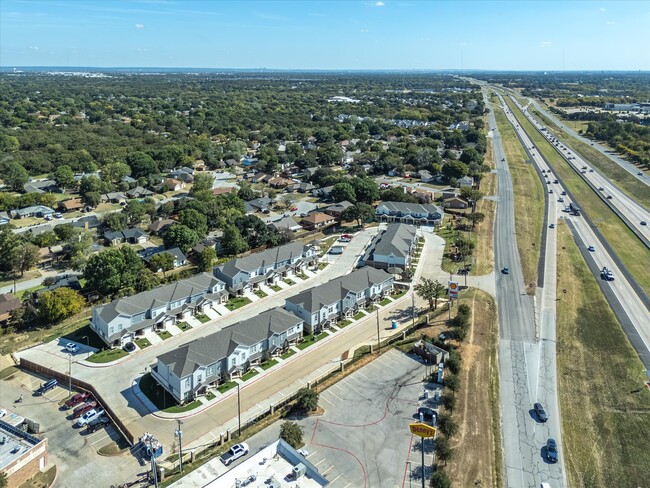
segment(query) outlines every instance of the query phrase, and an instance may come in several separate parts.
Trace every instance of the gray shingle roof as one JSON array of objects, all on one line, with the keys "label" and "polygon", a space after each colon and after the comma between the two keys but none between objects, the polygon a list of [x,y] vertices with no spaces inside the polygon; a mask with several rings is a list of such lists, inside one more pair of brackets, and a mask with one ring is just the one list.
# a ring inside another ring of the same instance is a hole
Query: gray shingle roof
[{"label": "gray shingle roof", "polygon": [[287,260],[291,258],[304,256],[307,248],[302,242],[294,242],[281,246],[268,249],[264,251],[240,258],[236,258],[229,261],[218,267],[221,272],[226,276],[233,277],[241,271],[247,272]]},{"label": "gray shingle roof", "polygon": [[426,213],[430,214],[439,213],[442,215],[444,212],[442,209],[434,205],[427,204],[423,204],[400,202],[381,202],[378,207],[385,206],[389,211],[394,212],[401,212],[405,214],[422,213]]},{"label": "gray shingle roof", "polygon": [[366,260],[373,260],[375,254],[386,256],[390,255],[391,253],[395,256],[406,257],[413,242],[416,236],[416,227],[412,225],[402,224],[389,224],[386,230],[382,231],[374,237],[366,253]]}]

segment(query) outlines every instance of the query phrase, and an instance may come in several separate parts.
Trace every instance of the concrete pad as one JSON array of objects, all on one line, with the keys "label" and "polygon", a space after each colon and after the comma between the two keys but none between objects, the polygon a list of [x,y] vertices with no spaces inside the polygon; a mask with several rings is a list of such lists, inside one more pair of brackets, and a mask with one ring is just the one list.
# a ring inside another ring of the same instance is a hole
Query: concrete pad
[{"label": "concrete pad", "polygon": [[166,328],[167,331],[173,336],[175,336],[180,334],[183,332],[178,326],[174,325],[168,325]]},{"label": "concrete pad", "polygon": [[205,315],[206,315],[212,320],[218,319],[219,315],[216,311],[211,308],[206,308],[204,311]]},{"label": "concrete pad", "polygon": [[155,332],[146,332],[145,331],[144,336],[152,345],[161,344],[164,340],[158,336]]}]

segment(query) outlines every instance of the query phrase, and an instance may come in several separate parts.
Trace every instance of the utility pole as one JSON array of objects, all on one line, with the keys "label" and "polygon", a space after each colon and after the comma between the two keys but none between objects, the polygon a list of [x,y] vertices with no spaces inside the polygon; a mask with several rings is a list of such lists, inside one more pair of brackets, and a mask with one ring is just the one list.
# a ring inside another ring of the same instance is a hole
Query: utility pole
[{"label": "utility pole", "polygon": [[376,310],[376,315],[377,331],[378,351],[378,355],[380,352],[381,345],[380,342],[380,328],[379,315],[378,310]]},{"label": "utility pole", "polygon": [[241,384],[237,383],[237,394],[238,414],[238,437],[241,437],[241,412],[240,391],[240,385]]},{"label": "utility pole", "polygon": [[148,440],[149,442],[149,448],[151,459],[151,464],[152,474],[154,485],[155,488],[158,488],[158,481],[156,464],[155,457],[155,452],[153,446],[153,437],[150,436]]},{"label": "utility pole", "polygon": [[412,326],[415,327],[415,292],[413,292],[412,295]]},{"label": "utility pole", "polygon": [[425,467],[424,450],[425,444],[424,446],[425,438],[421,436],[421,442],[422,444],[421,449],[421,453],[422,473],[422,488],[426,488],[425,485]]},{"label": "utility pole", "polygon": [[69,387],[68,398],[70,398],[72,389],[71,383],[72,383],[71,371],[72,357],[72,353],[69,352],[68,354],[69,362],[68,369]]},{"label": "utility pole", "polygon": [[176,419],[178,424],[178,427],[175,433],[178,438],[179,446],[179,473],[182,474],[182,432],[181,428],[182,422],[180,419]]}]

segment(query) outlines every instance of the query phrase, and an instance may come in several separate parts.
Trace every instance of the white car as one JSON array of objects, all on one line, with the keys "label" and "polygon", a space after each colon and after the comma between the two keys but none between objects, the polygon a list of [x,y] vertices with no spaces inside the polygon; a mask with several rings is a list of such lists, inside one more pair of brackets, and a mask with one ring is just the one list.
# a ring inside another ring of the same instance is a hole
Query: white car
[{"label": "white car", "polygon": [[98,418],[105,413],[103,409],[92,409],[85,413],[77,420],[76,424],[78,427],[82,427],[86,425],[93,420]]},{"label": "white car", "polygon": [[70,353],[74,353],[78,352],[79,348],[77,344],[70,342],[71,343],[67,343],[65,346],[66,351]]},{"label": "white car", "polygon": [[0,418],[1,418],[7,415],[7,410],[5,409],[0,409]]}]

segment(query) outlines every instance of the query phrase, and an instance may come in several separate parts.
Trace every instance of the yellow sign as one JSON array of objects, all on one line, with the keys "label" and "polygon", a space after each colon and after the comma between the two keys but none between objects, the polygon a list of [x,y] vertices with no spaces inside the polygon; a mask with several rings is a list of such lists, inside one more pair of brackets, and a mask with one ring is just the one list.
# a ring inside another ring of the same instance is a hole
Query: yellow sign
[{"label": "yellow sign", "polygon": [[435,436],[436,429],[433,427],[423,423],[409,423],[410,430],[412,434],[417,435],[424,438],[433,437]]}]

